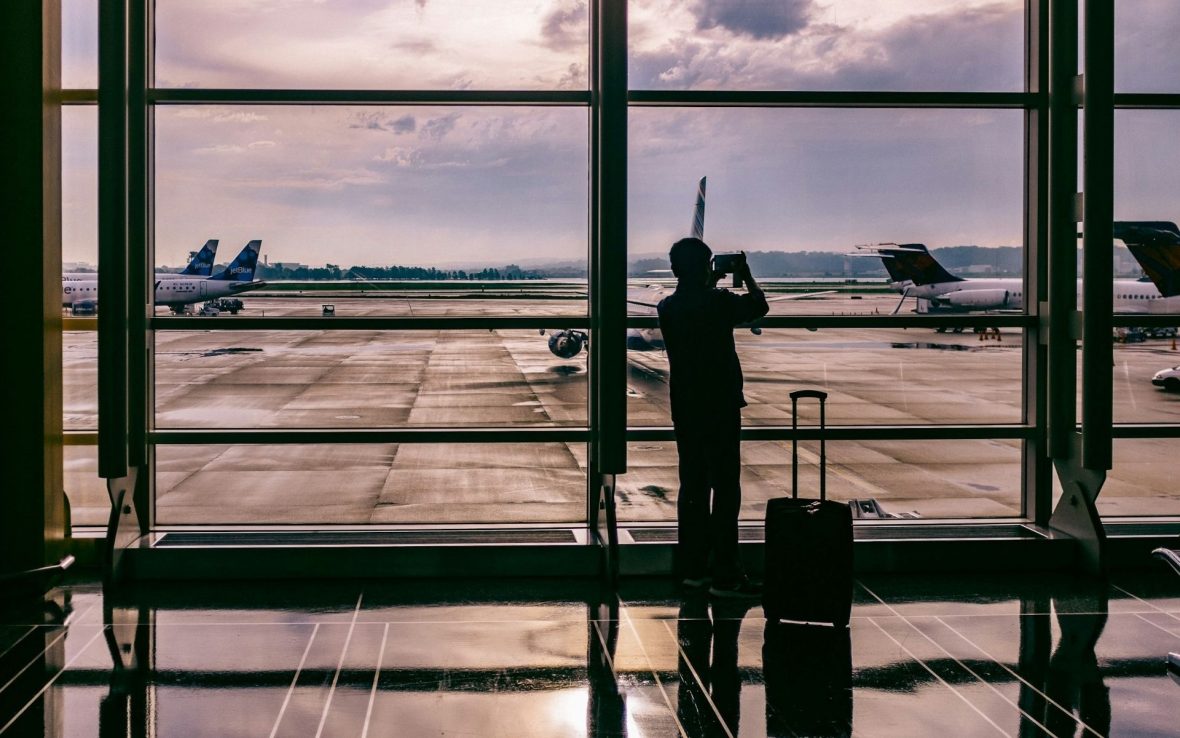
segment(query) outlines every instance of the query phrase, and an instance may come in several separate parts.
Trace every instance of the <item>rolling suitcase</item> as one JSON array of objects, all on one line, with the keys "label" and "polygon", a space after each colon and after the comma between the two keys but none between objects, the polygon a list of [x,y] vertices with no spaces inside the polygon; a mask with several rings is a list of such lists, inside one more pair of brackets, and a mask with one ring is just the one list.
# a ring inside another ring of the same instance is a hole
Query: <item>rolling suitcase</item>
[{"label": "rolling suitcase", "polygon": [[802,390],[791,393],[793,430],[798,428],[798,400],[804,398],[819,399],[820,419],[819,499],[801,499],[798,495],[798,440],[792,439],[792,496],[768,500],[765,521],[765,558],[763,608],[768,621],[788,620],[798,622],[823,623],[845,628],[849,622],[852,593],[852,515],[848,505],[826,500],[826,449],[824,437],[826,392],[815,390]]}]

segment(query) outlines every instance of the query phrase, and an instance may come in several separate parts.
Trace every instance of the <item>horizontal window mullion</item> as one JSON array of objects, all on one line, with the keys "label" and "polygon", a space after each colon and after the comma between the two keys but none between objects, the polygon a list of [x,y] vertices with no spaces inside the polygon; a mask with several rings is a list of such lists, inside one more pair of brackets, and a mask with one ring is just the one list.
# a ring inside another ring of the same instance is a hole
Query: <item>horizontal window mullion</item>
[{"label": "horizontal window mullion", "polygon": [[[1021,425],[947,425],[943,426],[829,426],[822,431],[816,426],[800,426],[797,430],[787,426],[743,426],[741,433],[742,441],[807,440],[852,441],[891,440],[1021,440],[1034,438],[1037,433],[1036,427]],[[654,427],[636,428],[627,429],[627,440],[634,442],[675,440],[673,427]]]},{"label": "horizontal window mullion", "polygon": [[[950,328],[1033,328],[1037,322],[1035,316],[1025,315],[984,315],[977,314],[940,316],[932,315],[778,315],[762,318],[756,323],[759,328],[825,329],[840,328],[939,328],[943,327]],[[626,325],[631,328],[647,328],[658,327],[658,317],[654,316],[628,316]]]},{"label": "horizontal window mullion", "polygon": [[1116,424],[1111,427],[1113,438],[1125,439],[1146,438],[1180,438],[1180,425],[1154,424]]},{"label": "horizontal window mullion", "polygon": [[156,88],[147,90],[147,102],[159,104],[259,104],[282,105],[317,104],[360,105],[572,105],[589,106],[591,99],[590,91],[505,91],[439,90],[334,90],[312,89],[204,89],[198,88],[166,89]]},{"label": "horizontal window mullion", "polygon": [[63,446],[97,446],[98,442],[98,435],[97,431],[70,431],[68,430],[63,432]]},{"label": "horizontal window mullion", "polygon": [[1035,108],[1046,104],[1047,96],[1037,93],[1015,92],[882,92],[860,91],[713,91],[633,90],[628,93],[629,105],[637,106],[781,107],[874,107],[897,108],[919,107],[928,108]]},{"label": "horizontal window mullion", "polygon": [[1171,327],[1180,326],[1180,314],[1152,314],[1148,315],[1138,314],[1116,314],[1112,318],[1112,325],[1126,327]]},{"label": "horizontal window mullion", "polygon": [[235,317],[229,318],[198,316],[163,316],[150,319],[150,327],[154,330],[422,330],[559,329],[575,328],[588,330],[591,320],[586,316],[568,317],[525,316],[501,317],[488,316],[454,317],[373,316],[307,317]]},{"label": "horizontal window mullion", "polygon": [[1114,104],[1116,108],[1131,109],[1180,109],[1180,94],[1176,93],[1115,93],[1114,98]]},{"label": "horizontal window mullion", "polygon": [[63,104],[70,105],[90,105],[97,104],[98,100],[98,89],[78,88],[74,89],[64,89],[59,91],[56,95],[58,101]]},{"label": "horizontal window mullion", "polygon": [[543,443],[588,442],[590,438],[589,428],[401,428],[379,429],[274,429],[156,430],[148,434],[148,441],[157,445],[252,445],[417,443]]}]

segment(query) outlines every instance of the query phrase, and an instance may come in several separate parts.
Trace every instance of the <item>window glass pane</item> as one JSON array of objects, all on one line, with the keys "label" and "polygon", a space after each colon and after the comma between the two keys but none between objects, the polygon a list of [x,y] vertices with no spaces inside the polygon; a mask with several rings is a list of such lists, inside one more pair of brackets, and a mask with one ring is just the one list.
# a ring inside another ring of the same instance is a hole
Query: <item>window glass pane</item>
[{"label": "window glass pane", "polygon": [[[405,314],[408,289],[434,297],[458,293],[470,314],[500,313],[504,286],[530,297],[549,298],[542,310],[563,314],[584,314],[587,243],[587,111],[581,108],[166,107],[156,108],[156,269],[178,272],[209,239],[218,239],[217,265],[226,265],[257,239],[262,253],[254,277],[269,284],[241,297],[248,306],[254,297],[310,297],[314,311],[337,296],[360,294],[390,299],[364,301],[365,314]],[[157,288],[157,303],[201,306],[200,287],[225,293],[225,282],[209,281],[189,284],[164,281]],[[244,281],[236,272],[229,282]]]},{"label": "window glass pane", "polygon": [[93,272],[97,269],[98,257],[97,233],[98,229],[97,212],[98,189],[97,170],[97,105],[62,106],[62,260],[64,272]]},{"label": "window glass pane", "polygon": [[1098,512],[1104,516],[1180,516],[1180,492],[1176,484],[1176,457],[1180,450],[1180,438],[1163,439],[1115,439],[1113,447],[1113,468],[1107,475],[1107,480],[1097,500]]},{"label": "window glass pane", "polygon": [[157,0],[155,7],[156,79],[160,87],[258,88],[437,89],[587,89],[588,20],[586,3],[575,0],[506,0],[494,3],[473,3],[462,0],[432,0],[428,2],[294,3],[277,0],[226,0],[213,4],[197,0]]},{"label": "window glass pane", "polygon": [[[1115,338],[1113,378],[1113,418],[1116,423],[1180,423],[1180,368],[1180,351],[1175,350],[1176,340],[1174,334],[1170,337],[1163,335],[1171,329],[1115,328]],[[1079,358],[1078,370],[1080,378],[1081,363]]]},{"label": "window glass pane", "polygon": [[157,521],[162,525],[256,523],[340,524],[493,523],[567,523],[584,521],[586,507],[585,444],[546,443],[528,444],[451,444],[157,446],[156,489]]},{"label": "window glass pane", "polygon": [[98,82],[98,0],[62,0],[61,7],[62,58],[61,83],[63,88],[97,88]]},{"label": "window glass pane", "polygon": [[[1020,516],[1020,441],[986,440],[982,441],[844,441],[827,443],[827,497],[837,500],[876,499],[886,513],[920,518],[971,518]],[[674,522],[679,485],[675,442],[629,443],[628,473],[619,478],[618,519],[627,522]],[[767,499],[791,494],[790,442],[743,442],[742,447],[742,520],[750,523],[764,520]],[[818,498],[818,445],[809,441],[800,443],[800,496]]]},{"label": "window glass pane", "polygon": [[1115,87],[1117,92],[1180,92],[1180,60],[1176,53],[1176,41],[1180,34],[1180,5],[1172,0],[1119,0],[1114,4],[1115,20]]},{"label": "window glass pane", "polygon": [[[734,335],[744,377],[744,393],[748,406],[742,412],[744,425],[791,425],[790,392],[806,387],[828,391],[827,424],[910,425],[990,423],[1020,423],[1022,338],[1018,329],[1005,329],[997,338],[992,334],[940,332],[925,328],[895,329],[824,329],[814,332],[790,329],[765,329],[758,336],[739,328]],[[671,425],[668,385],[669,367],[666,353],[660,349],[628,350],[628,419],[630,426]],[[800,406],[802,422],[812,422],[813,407]]]},{"label": "window glass pane", "polygon": [[822,3],[810,0],[735,2],[731,0],[633,0],[629,4],[630,86],[634,89],[943,90],[1019,90],[1024,86],[1024,3],[1019,0],[928,0],[889,4],[865,0],[834,0]]},{"label": "window glass pane", "polygon": [[[1021,271],[1023,234],[1023,112],[1003,110],[773,109],[632,109],[630,113],[629,260],[634,280],[669,279],[667,256],[671,242],[689,234],[699,178],[707,176],[704,238],[716,252],[746,250],[755,277],[818,292],[831,287],[821,281],[887,276],[882,260],[853,245],[885,242],[924,244],[950,274],[971,279],[1006,277],[1002,285],[968,282],[937,289],[935,296],[968,288],[990,290],[986,306],[1014,309]],[[823,299],[800,301],[791,311],[830,315],[847,309],[847,301]],[[962,300],[941,297],[951,310]],[[652,311],[632,304],[632,313]]]},{"label": "window glass pane", "polygon": [[104,479],[98,477],[98,446],[79,446],[67,445],[63,447],[64,480],[65,492],[70,505],[71,522],[73,526],[106,526],[109,521],[111,506]]},{"label": "window glass pane", "polygon": [[98,369],[97,365],[98,347],[98,334],[96,330],[86,331],[64,331],[62,335],[63,393],[63,415],[64,429],[68,431],[96,431],[98,427],[97,386]]},{"label": "window glass pane", "polygon": [[183,428],[378,427],[581,426],[587,423],[586,349],[568,360],[557,356],[549,349],[549,338],[530,330],[416,331],[162,331],[156,332],[156,422],[160,428]]}]

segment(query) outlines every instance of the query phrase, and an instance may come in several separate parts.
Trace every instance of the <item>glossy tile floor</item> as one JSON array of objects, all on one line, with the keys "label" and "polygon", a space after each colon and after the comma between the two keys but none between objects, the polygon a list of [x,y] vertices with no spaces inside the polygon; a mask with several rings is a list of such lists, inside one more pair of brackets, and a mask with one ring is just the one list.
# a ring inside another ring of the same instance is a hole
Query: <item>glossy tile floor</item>
[{"label": "glossy tile floor", "polygon": [[78,582],[52,591],[42,604],[4,608],[0,629],[0,734],[7,736],[633,736],[928,736],[1057,735],[1180,736],[1180,686],[1167,675],[1166,653],[1180,650],[1180,579],[1162,568],[1096,582],[1056,575],[927,577],[875,576],[858,579],[851,629],[766,625],[761,608],[686,596],[662,580],[628,580],[615,600],[580,582],[345,582],[165,584],[105,592],[94,583]]}]

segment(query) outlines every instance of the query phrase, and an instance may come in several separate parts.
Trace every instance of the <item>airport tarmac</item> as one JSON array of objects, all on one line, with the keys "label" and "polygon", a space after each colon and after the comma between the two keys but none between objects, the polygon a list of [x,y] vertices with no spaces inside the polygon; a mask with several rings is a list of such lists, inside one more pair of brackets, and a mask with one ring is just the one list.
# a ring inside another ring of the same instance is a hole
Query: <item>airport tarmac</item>
[{"label": "airport tarmac", "polygon": [[[545,337],[532,330],[356,331],[330,329],[306,331],[233,330],[234,315],[207,317],[209,330],[161,331],[155,335],[156,424],[159,429],[300,428],[578,427],[587,424],[586,351],[568,360],[550,354]],[[405,443],[368,445],[160,446],[157,450],[157,519],[160,524],[278,524],[565,523],[584,519],[587,454],[584,443],[440,444]],[[789,425],[789,391],[810,386],[829,391],[828,425],[1014,424],[1021,422],[1021,335],[1009,328],[997,340],[924,329],[866,328],[861,329],[737,331],[736,338],[746,377],[746,425]],[[1020,443],[1006,440],[829,442],[829,493],[834,499],[877,498],[887,511],[931,518],[1007,517],[1020,515]],[[1105,515],[1180,515],[1171,455],[1180,449],[1179,439],[1116,440],[1115,465],[1099,503]],[[1167,393],[1149,384],[1152,373],[1180,362],[1169,338],[1115,347],[1115,422],[1180,423],[1180,393]],[[417,297],[332,297],[337,315],[579,315],[585,303],[568,300],[429,298]],[[619,481],[619,518],[625,521],[674,521],[677,478],[674,442],[629,443],[629,471]],[[97,419],[96,333],[71,331],[64,336],[66,429],[93,430]],[[743,447],[743,517],[761,520],[765,500],[790,490],[789,443],[748,441]],[[628,413],[631,426],[669,426],[666,358],[662,351],[628,351]],[[108,505],[91,446],[66,448],[66,476],[76,524],[105,524]],[[772,304],[776,314],[888,314],[896,304],[896,295],[841,295]],[[246,296],[246,315],[319,315],[326,300],[319,295]],[[802,444],[803,491],[814,493],[816,445]],[[814,408],[803,406],[800,423],[815,423]]]}]

